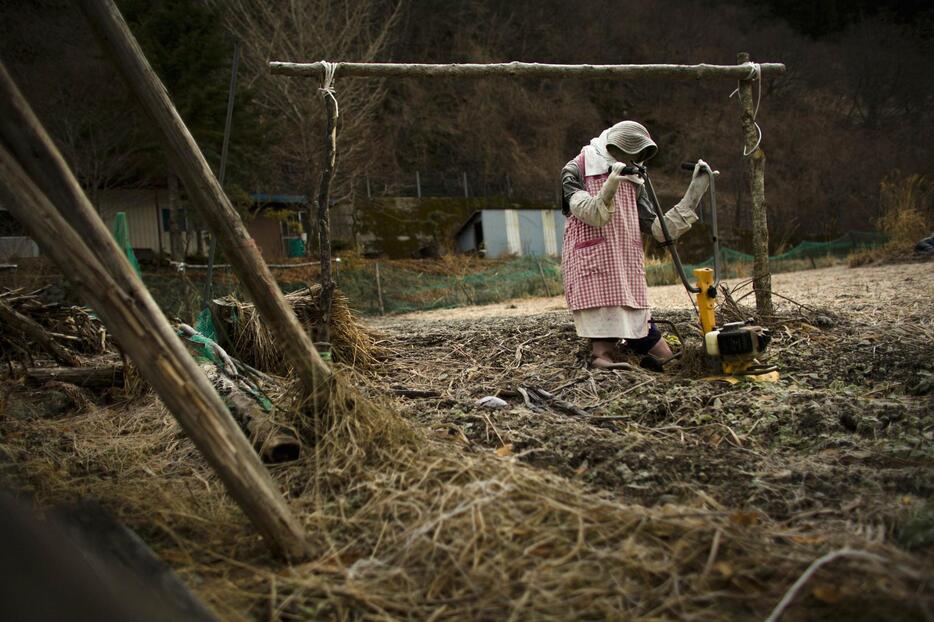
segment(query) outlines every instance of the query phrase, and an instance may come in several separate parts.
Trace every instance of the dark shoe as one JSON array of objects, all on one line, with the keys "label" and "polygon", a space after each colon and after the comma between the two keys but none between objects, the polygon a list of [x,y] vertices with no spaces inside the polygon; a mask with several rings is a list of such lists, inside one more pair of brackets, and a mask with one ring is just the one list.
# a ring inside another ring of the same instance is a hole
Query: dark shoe
[{"label": "dark shoe", "polygon": [[659,373],[663,372],[663,366],[661,362],[652,355],[645,355],[640,361],[640,367],[647,370],[654,372]]}]

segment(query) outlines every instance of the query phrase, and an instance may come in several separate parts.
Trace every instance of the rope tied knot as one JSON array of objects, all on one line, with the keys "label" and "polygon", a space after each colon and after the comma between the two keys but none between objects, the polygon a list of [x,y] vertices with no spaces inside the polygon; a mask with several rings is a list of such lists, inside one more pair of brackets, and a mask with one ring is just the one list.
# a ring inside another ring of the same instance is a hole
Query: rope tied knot
[{"label": "rope tied knot", "polygon": [[319,61],[324,69],[324,76],[322,85],[318,90],[323,98],[330,97],[334,104],[335,112],[334,116],[336,120],[339,115],[339,109],[334,86],[335,74],[340,63],[333,63],[323,60]]},{"label": "rope tied knot", "polygon": [[[758,83],[758,94],[755,107],[752,116],[753,124],[757,132],[757,139],[756,143],[751,150],[747,152],[744,145],[743,156],[748,157],[755,153],[759,148],[763,137],[762,129],[756,121],[762,94],[761,63],[747,62],[740,65],[748,68],[750,72],[744,80],[754,81]],[[739,93],[739,83],[736,89],[728,96],[731,98]]]}]

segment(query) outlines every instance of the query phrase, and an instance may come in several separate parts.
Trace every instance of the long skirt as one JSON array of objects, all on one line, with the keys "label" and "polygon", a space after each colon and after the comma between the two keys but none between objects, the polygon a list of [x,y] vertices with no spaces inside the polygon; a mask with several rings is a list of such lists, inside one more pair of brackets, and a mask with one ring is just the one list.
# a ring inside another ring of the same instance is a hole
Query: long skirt
[{"label": "long skirt", "polygon": [[649,331],[650,309],[637,309],[621,306],[601,307],[574,311],[573,316],[578,337],[599,338],[638,339],[646,336]]}]

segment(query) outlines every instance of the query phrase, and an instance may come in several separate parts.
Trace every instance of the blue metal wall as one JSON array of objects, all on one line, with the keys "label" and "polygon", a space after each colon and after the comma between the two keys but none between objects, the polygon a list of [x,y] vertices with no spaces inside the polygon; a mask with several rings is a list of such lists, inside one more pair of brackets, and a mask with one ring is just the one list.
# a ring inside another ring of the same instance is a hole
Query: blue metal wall
[{"label": "blue metal wall", "polygon": [[[486,209],[481,211],[482,224],[486,257],[495,258],[505,255],[510,254],[507,229],[506,209]],[[521,255],[534,255],[543,256],[547,254],[547,248],[545,242],[541,210],[516,210],[518,218],[520,251]],[[561,252],[565,220],[560,211],[555,210],[554,215],[555,221],[556,247],[559,256]],[[458,246],[463,249],[460,240],[467,237],[462,231]],[[469,234],[472,240],[473,234]]]},{"label": "blue metal wall", "polygon": [[505,210],[483,210],[481,213],[484,242],[486,252],[485,256],[495,258],[504,255],[508,253],[508,248],[506,226]]}]

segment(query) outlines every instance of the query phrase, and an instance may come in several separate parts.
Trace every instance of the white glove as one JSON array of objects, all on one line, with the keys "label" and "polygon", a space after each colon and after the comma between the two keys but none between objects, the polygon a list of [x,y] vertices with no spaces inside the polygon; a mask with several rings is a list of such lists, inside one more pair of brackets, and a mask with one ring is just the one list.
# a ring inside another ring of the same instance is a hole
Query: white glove
[{"label": "white glove", "polygon": [[[664,215],[666,225],[672,240],[675,240],[688,231],[698,219],[695,211],[701,199],[709,186],[709,164],[699,159],[695,166],[691,182],[681,201]],[[658,217],[652,224],[653,237],[660,242],[664,242],[665,238]],[[713,171],[713,175],[719,174],[719,171]]]}]

